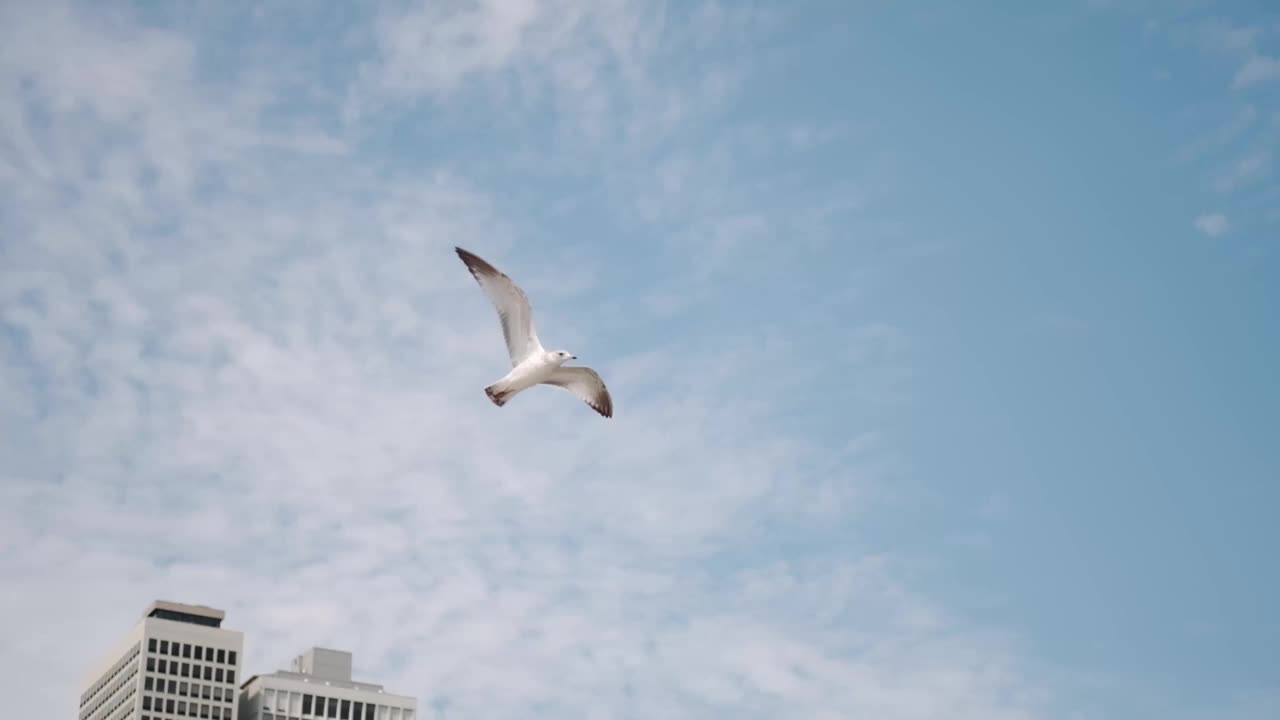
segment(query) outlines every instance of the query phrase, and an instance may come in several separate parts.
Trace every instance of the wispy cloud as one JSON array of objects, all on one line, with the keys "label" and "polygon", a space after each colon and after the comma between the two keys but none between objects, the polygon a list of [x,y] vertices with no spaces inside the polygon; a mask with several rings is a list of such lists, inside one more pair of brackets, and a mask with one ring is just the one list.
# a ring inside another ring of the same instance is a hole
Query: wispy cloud
[{"label": "wispy cloud", "polygon": [[1280,80],[1280,58],[1259,55],[1249,58],[1237,72],[1232,82],[1232,87],[1238,89],[1244,88],[1263,83]]},{"label": "wispy cloud", "polygon": [[1213,184],[1214,189],[1220,192],[1232,192],[1265,176],[1269,170],[1271,161],[1271,151],[1262,147],[1252,151],[1237,160],[1224,172],[1214,179]]},{"label": "wispy cloud", "polygon": [[1215,238],[1225,234],[1230,228],[1230,224],[1227,217],[1221,213],[1207,213],[1199,216],[1195,219],[1194,224],[1195,228],[1208,237]]},{"label": "wispy cloud", "polygon": [[[719,268],[749,269],[762,233],[802,219],[817,234],[839,198],[803,194],[759,204],[782,180],[741,175],[732,150],[750,136],[777,150],[796,140],[787,123],[706,148],[687,134],[734,91],[734,62],[696,80],[669,76],[672,53],[698,59],[733,46],[736,29],[761,20],[710,4],[676,18],[652,4],[615,2],[439,4],[392,10],[349,31],[372,42],[359,70],[309,78],[290,69],[301,49],[283,43],[246,55],[221,53],[204,28],[89,4],[11,3],[0,13],[0,173],[17,192],[0,199],[0,574],[11,588],[0,604],[0,671],[25,691],[7,709],[25,717],[74,700],[76,678],[154,596],[225,606],[230,626],[247,631],[249,667],[266,671],[313,642],[354,649],[359,671],[450,715],[524,718],[532,707],[558,717],[641,716],[1031,718],[1048,698],[1009,637],[967,623],[898,577],[892,559],[835,548],[787,556],[776,551],[781,538],[816,541],[857,517],[864,490],[884,481],[884,434],[849,420],[833,450],[778,420],[815,397],[902,392],[906,367],[901,330],[836,305],[807,318],[840,326],[833,353],[812,353],[782,378],[766,373],[768,352],[804,342],[779,330],[704,324],[676,333],[663,318],[633,311],[651,289],[633,266],[590,251],[598,232],[626,227],[646,202],[655,226],[679,230],[704,276]],[[477,250],[518,276],[534,296],[545,338],[561,337],[610,380],[619,414],[606,424],[555,391],[530,393],[500,412],[478,390],[504,370],[493,312],[448,250],[456,243]],[[606,178],[608,196],[572,177],[591,163],[589,147],[559,167],[566,144],[529,151],[527,167],[508,152],[531,134],[451,125],[450,110],[480,123],[539,124],[628,139],[630,156]],[[616,217],[560,244],[542,243],[546,208],[571,192],[600,200]],[[872,385],[829,389],[820,357]],[[230,26],[260,30],[283,7],[238,15]],[[441,124],[411,137],[388,114],[429,123],[438,111]],[[671,184],[640,199],[624,191],[646,186],[659,167]],[[551,269],[563,257],[586,257],[564,284]],[[667,291],[682,300],[679,262]],[[625,300],[627,326],[613,325]]]},{"label": "wispy cloud", "polygon": [[[1192,49],[1215,70],[1224,72],[1223,93],[1213,100],[1213,106],[1224,108],[1229,119],[1196,134],[1175,153],[1179,162],[1200,161],[1209,167],[1208,186],[1215,192],[1234,196],[1233,216],[1240,220],[1266,202],[1258,196],[1265,191],[1262,181],[1269,176],[1278,134],[1268,118],[1275,113],[1274,100],[1264,92],[1241,92],[1280,78],[1280,63],[1266,51],[1273,29],[1262,19],[1248,21],[1220,16],[1215,8],[1192,2],[1178,7],[1142,4],[1129,9],[1147,15],[1147,25],[1176,46]],[[1195,226],[1212,235],[1197,219]]]}]

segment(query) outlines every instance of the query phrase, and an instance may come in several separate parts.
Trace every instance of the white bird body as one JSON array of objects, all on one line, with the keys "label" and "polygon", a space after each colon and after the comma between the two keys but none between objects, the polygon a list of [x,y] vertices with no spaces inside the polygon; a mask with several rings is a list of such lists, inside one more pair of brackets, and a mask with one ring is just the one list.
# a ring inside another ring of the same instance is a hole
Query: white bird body
[{"label": "white bird body", "polygon": [[532,309],[524,293],[510,278],[476,255],[460,248],[454,249],[498,311],[513,368],[501,379],[485,388],[485,393],[495,405],[501,407],[518,393],[539,384],[549,384],[571,392],[605,418],[612,417],[612,400],[607,388],[596,371],[586,367],[566,367],[562,364],[577,357],[563,350],[547,351],[540,342],[532,319]]},{"label": "white bird body", "polygon": [[555,354],[542,351],[533,354],[516,365],[500,380],[486,388],[486,393],[504,404],[507,399],[524,390],[551,379],[556,369],[560,368],[564,361]]}]

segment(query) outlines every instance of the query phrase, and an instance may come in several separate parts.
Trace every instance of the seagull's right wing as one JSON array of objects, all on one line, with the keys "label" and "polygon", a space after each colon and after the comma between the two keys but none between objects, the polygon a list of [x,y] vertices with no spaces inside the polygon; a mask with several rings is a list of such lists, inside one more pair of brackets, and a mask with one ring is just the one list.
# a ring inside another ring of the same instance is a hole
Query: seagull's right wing
[{"label": "seagull's right wing", "polygon": [[611,418],[613,410],[611,396],[601,377],[591,367],[561,366],[554,370],[550,378],[543,382],[568,390],[605,418]]},{"label": "seagull's right wing", "polygon": [[545,351],[536,333],[532,315],[532,309],[524,292],[507,276],[479,257],[463,249],[455,247],[456,252],[494,305],[498,313],[513,367],[532,354]]}]

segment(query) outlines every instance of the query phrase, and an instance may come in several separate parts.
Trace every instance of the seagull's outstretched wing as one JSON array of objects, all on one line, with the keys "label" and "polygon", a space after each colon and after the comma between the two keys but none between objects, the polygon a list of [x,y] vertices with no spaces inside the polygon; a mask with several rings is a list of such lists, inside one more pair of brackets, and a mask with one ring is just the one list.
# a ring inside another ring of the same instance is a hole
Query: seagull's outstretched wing
[{"label": "seagull's outstretched wing", "polygon": [[561,366],[554,371],[549,379],[543,382],[568,390],[605,418],[611,418],[613,410],[611,397],[602,379],[593,369],[586,367],[569,367]]},{"label": "seagull's outstretched wing", "polygon": [[461,248],[455,247],[457,253],[497,310],[513,367],[534,353],[545,351],[537,335],[532,316],[532,309],[524,292],[510,278],[476,255]]}]

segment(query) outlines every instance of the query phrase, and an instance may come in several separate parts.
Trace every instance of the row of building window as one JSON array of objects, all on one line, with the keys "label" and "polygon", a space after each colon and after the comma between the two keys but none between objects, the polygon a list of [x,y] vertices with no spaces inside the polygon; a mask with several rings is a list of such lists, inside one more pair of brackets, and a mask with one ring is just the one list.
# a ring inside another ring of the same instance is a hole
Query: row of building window
[{"label": "row of building window", "polygon": [[[114,682],[109,686],[110,691],[100,693],[96,700],[89,707],[81,709],[80,716],[82,720],[95,716],[104,704],[108,703],[124,689],[133,686],[133,681],[137,674],[137,664],[134,663],[123,667],[113,675]],[[122,671],[126,673],[122,676],[118,674]]]},{"label": "row of building window", "polygon": [[201,679],[203,672],[203,679],[207,681],[224,682],[235,685],[235,670],[196,665],[191,663],[148,657],[146,663],[147,671],[162,674],[167,674],[186,678]]},{"label": "row of building window", "polygon": [[413,720],[413,711],[408,709],[403,710],[389,706],[281,690],[268,689],[262,691],[262,720],[273,720],[271,713],[275,713],[274,720],[285,720],[289,717],[306,716],[318,718],[332,718],[336,720]]},{"label": "row of building window", "polygon": [[130,650],[115,663],[110,674],[106,674],[90,689],[81,695],[80,707],[84,707],[93,696],[109,684],[124,670],[125,665],[139,654],[140,650],[140,646],[136,643]]},{"label": "row of building window", "polygon": [[[146,676],[144,680],[144,690],[170,694],[185,697],[211,699],[220,702],[224,700],[224,687],[204,685],[197,683],[189,683],[184,681],[168,680]],[[228,703],[234,698],[234,688],[225,688],[225,699]]]},{"label": "row of building window", "polygon": [[169,656],[235,666],[237,658],[236,651],[177,642],[154,638],[148,638],[148,649],[149,653]]},{"label": "row of building window", "polygon": [[127,703],[131,704],[136,693],[136,686],[131,688],[126,692],[101,716],[104,718],[109,718],[118,711],[121,707]]},{"label": "row of building window", "polygon": [[[386,719],[394,717],[398,719],[403,717],[403,720],[412,720],[414,717],[414,711],[410,709],[402,709],[397,707],[385,706],[375,706],[371,704],[366,706],[366,712],[371,708],[376,707],[379,711],[376,717]],[[272,714],[271,712],[265,712],[260,716],[260,720],[304,720],[296,714],[290,715],[280,713]]]},{"label": "row of building window", "polygon": [[224,709],[221,705],[191,702],[143,695],[143,710],[167,713],[185,717],[197,717],[212,720],[231,720],[233,710],[229,707]]}]

